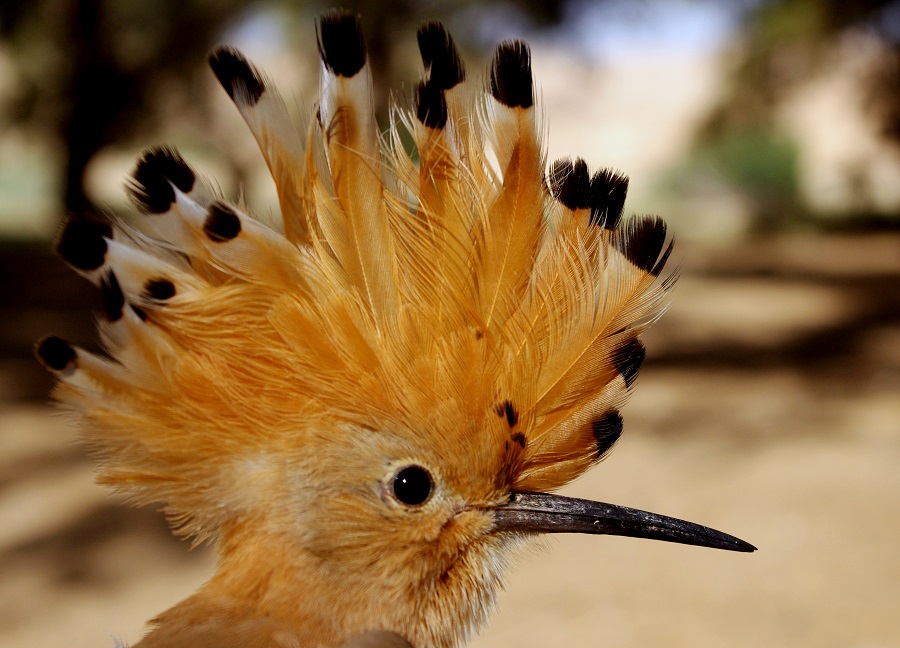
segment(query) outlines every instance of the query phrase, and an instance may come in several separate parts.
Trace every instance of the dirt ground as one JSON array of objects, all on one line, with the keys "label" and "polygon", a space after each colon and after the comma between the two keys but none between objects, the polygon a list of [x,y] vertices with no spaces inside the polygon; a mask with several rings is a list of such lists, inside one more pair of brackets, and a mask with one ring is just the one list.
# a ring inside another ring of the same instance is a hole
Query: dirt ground
[{"label": "dirt ground", "polygon": [[[561,536],[521,556],[489,629],[470,645],[477,648],[569,646],[727,646],[739,648],[763,646],[889,648],[900,644],[900,234],[795,235],[748,243],[719,253],[681,249],[686,268],[671,309],[648,338],[648,358],[632,400],[625,410],[626,432],[612,456],[566,492],[681,517],[730,532],[759,546],[756,554],[739,554],[624,538]],[[49,383],[27,356],[31,340],[52,331],[81,342],[92,339],[86,305],[93,297],[51,261],[35,262],[35,250],[16,248],[0,254],[0,279],[15,293],[3,313],[0,446],[0,646],[38,648],[111,646],[113,637],[136,641],[146,620],[192,592],[212,571],[212,555],[172,539],[157,512],[126,508],[92,482],[92,466],[76,442],[76,430],[41,400]],[[33,267],[26,290],[16,278],[26,257]]]}]

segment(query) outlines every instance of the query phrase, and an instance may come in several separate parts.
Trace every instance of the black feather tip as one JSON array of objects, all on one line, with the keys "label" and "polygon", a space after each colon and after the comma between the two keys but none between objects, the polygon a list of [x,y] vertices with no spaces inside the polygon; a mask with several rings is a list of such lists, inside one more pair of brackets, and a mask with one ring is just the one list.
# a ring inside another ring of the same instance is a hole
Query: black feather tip
[{"label": "black feather tip", "polygon": [[205,233],[209,239],[215,242],[226,242],[235,238],[241,232],[241,222],[239,217],[229,205],[219,202],[215,202],[209,207],[203,228]]},{"label": "black feather tip", "polygon": [[612,360],[617,370],[624,379],[627,388],[630,388],[636,379],[639,370],[645,358],[646,350],[642,342],[635,338],[630,341],[615,351],[613,355]]},{"label": "black feather tip", "polygon": [[673,247],[674,241],[670,241],[669,245],[663,250],[667,234],[666,224],[661,218],[653,216],[633,217],[625,224],[624,229],[620,228],[619,235],[615,239],[615,246],[627,259],[637,267],[655,276],[659,275],[669,257]]},{"label": "black feather tip", "polygon": [[446,125],[448,114],[446,99],[444,92],[454,87],[465,79],[465,70],[457,50],[449,34],[441,23],[432,21],[424,24],[418,29],[418,43],[425,70],[425,80],[417,85],[416,106],[417,119],[424,125],[432,128],[441,129]]},{"label": "black feather tip", "polygon": [[515,40],[504,42],[498,45],[494,57],[490,74],[490,90],[494,98],[508,107],[530,108],[534,104],[533,85],[530,52],[528,45],[524,41]]},{"label": "black feather tip", "polygon": [[65,341],[58,337],[54,336],[50,336],[41,340],[35,347],[35,353],[40,362],[47,368],[56,372],[60,372],[65,370],[76,362],[77,354],[74,348]]},{"label": "black feather tip", "polygon": [[169,299],[176,294],[176,289],[172,281],[164,278],[149,279],[144,286],[143,294],[146,298],[158,301],[164,301]]},{"label": "black feather tip", "polygon": [[629,177],[608,168],[596,172],[590,182],[590,204],[591,210],[590,223],[611,230],[616,228],[621,218],[627,194],[629,181]]},{"label": "black feather tip", "polygon": [[367,51],[361,28],[359,17],[351,12],[340,10],[324,13],[320,18],[317,38],[320,57],[327,68],[336,75],[350,78],[357,74],[365,64],[367,56]]},{"label": "black feather tip", "polygon": [[614,410],[608,412],[591,422],[591,431],[595,439],[596,445],[596,454],[598,460],[604,457],[621,436],[623,429],[623,419],[618,411]]},{"label": "black feather tip", "polygon": [[234,49],[226,46],[220,46],[213,50],[209,57],[209,65],[222,86],[233,101],[244,102],[250,106],[256,105],[266,88],[262,77],[258,71],[241,53]]},{"label": "black feather tip", "polygon": [[108,246],[105,239],[111,239],[113,235],[112,228],[108,223],[88,217],[73,217],[66,224],[56,244],[56,250],[67,263],[76,268],[85,271],[95,270],[104,264]]},{"label": "black feather tip", "polygon": [[443,90],[448,90],[465,80],[465,68],[453,41],[450,35],[442,24],[435,21],[431,21],[420,26],[417,34],[419,49],[426,72],[427,83]]},{"label": "black feather tip", "polygon": [[436,129],[443,129],[448,118],[448,111],[444,91],[436,85],[429,82],[420,82],[417,87],[416,102],[416,111],[417,119],[425,126]]},{"label": "black feather tip", "polygon": [[579,158],[573,161],[567,158],[558,160],[552,165],[549,175],[549,181],[550,189],[554,197],[566,207],[573,210],[591,208],[591,181],[588,171],[587,165],[583,159]]},{"label": "black feather tip", "polygon": [[119,283],[114,273],[109,271],[108,275],[102,278],[100,283],[101,295],[101,301],[104,314],[109,322],[115,322],[122,318],[125,299]]},{"label": "black feather tip", "polygon": [[141,209],[147,213],[154,214],[166,213],[175,199],[173,185],[186,194],[193,189],[196,177],[192,169],[174,149],[160,147],[146,150],[139,160],[132,175],[132,181],[128,188],[133,198]]}]

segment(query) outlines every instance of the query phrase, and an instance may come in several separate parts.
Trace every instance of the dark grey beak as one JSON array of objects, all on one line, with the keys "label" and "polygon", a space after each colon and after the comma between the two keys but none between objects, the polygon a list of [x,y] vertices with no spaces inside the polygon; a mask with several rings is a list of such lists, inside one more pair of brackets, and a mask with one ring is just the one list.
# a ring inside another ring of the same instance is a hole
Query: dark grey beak
[{"label": "dark grey beak", "polygon": [[707,527],[678,519],[616,505],[550,494],[526,492],[513,492],[509,502],[494,509],[494,530],[498,532],[543,533],[580,533],[617,535],[643,538],[743,552],[755,551],[756,547],[735,537]]}]

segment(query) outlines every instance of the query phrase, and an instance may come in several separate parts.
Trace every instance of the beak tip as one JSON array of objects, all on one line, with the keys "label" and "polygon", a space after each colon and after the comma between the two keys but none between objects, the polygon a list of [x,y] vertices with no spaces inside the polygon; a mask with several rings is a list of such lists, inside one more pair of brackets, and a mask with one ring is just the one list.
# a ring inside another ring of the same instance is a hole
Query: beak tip
[{"label": "beak tip", "polygon": [[751,553],[755,552],[759,549],[757,547],[745,541],[739,540],[739,544],[735,550],[740,552]]},{"label": "beak tip", "polygon": [[719,542],[709,545],[716,548],[743,553],[752,553],[758,550],[756,546],[737,537],[725,533],[712,531],[719,535]]}]

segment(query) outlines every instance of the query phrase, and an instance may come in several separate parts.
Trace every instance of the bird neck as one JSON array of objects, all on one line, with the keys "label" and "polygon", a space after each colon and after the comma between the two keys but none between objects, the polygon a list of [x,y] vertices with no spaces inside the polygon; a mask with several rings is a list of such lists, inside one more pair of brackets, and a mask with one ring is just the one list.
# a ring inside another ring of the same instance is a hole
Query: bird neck
[{"label": "bird neck", "polygon": [[316,573],[305,567],[308,557],[294,550],[286,540],[273,534],[258,534],[238,541],[234,533],[226,532],[218,546],[220,553],[216,574],[197,592],[151,621],[153,629],[135,648],[171,648],[188,645],[200,648],[213,647],[312,646],[333,647],[343,643],[341,610],[328,602],[328,591],[308,575]]},{"label": "bird neck", "polygon": [[[480,577],[471,570],[453,574],[438,584],[413,587],[386,574],[374,585],[367,570],[348,570],[308,551],[284,534],[261,532],[258,527],[250,533],[245,529],[224,534],[219,544],[220,558],[216,573],[200,591],[154,620],[155,630],[135,648],[168,648],[172,646],[246,646],[293,645],[337,648],[349,639],[374,629],[396,632],[416,645],[453,648],[480,626],[493,603],[493,594],[499,583],[499,571],[492,570]],[[483,578],[480,588],[472,585]]]},{"label": "bird neck", "polygon": [[328,642],[341,640],[341,629],[352,625],[345,611],[349,608],[341,599],[346,596],[345,588],[350,584],[333,581],[322,561],[284,534],[259,532],[251,534],[239,533],[234,537],[225,537],[220,547],[219,564],[215,575],[202,591],[228,605],[236,604],[248,615],[276,619],[293,634],[301,638],[300,645],[332,645]]}]

